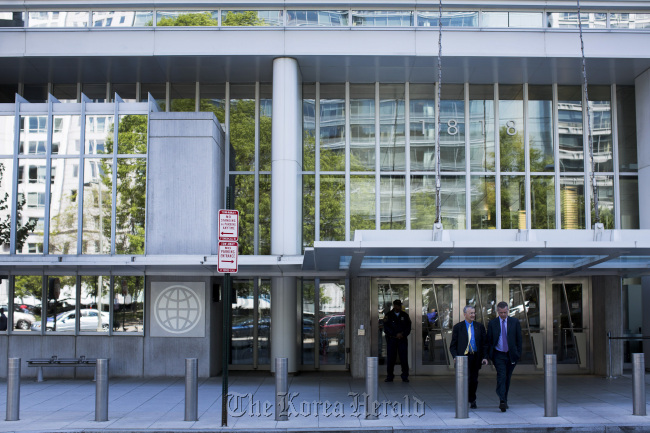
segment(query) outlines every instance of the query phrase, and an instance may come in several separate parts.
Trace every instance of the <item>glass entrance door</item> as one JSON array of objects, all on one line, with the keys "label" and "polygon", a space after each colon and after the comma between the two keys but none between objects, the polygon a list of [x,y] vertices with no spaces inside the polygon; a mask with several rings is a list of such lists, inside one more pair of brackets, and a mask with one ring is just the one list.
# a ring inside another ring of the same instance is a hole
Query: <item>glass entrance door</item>
[{"label": "glass entrance door", "polygon": [[[487,328],[489,321],[497,316],[496,309],[496,304],[504,299],[501,292],[501,279],[487,280],[462,280],[462,284],[461,303],[460,307],[461,313],[463,308],[467,305],[471,305],[475,307],[476,313],[476,321],[480,322]],[[458,319],[462,317],[462,312]]]},{"label": "glass entrance door", "polygon": [[546,315],[545,292],[545,286],[544,281],[507,279],[509,280],[504,280],[504,286],[507,291],[510,316],[517,318],[520,322],[522,328],[523,346],[523,352],[519,364],[526,365],[533,365],[538,369],[543,368],[543,361],[545,339],[544,328],[542,325],[542,318]]},{"label": "glass entrance door", "polygon": [[557,355],[558,366],[563,365],[565,369],[570,369],[574,366],[584,369],[588,368],[589,362],[589,343],[588,332],[589,328],[588,287],[586,280],[551,280],[551,287],[552,306],[551,313],[551,322],[553,327],[552,342],[553,353]]},{"label": "glass entrance door", "polygon": [[[402,302],[402,310],[409,314],[412,324],[416,324],[413,315],[412,301],[414,298],[414,280],[394,279],[389,280],[373,280],[373,290],[372,304],[373,317],[371,322],[373,329],[373,339],[371,345],[371,352],[374,356],[378,356],[378,363],[385,366],[387,350],[385,336],[383,330],[383,320],[385,315],[391,310],[393,301],[399,298]],[[409,352],[409,366],[413,367],[412,357],[415,329],[412,329],[408,338]],[[373,314],[376,310],[377,314]]]}]

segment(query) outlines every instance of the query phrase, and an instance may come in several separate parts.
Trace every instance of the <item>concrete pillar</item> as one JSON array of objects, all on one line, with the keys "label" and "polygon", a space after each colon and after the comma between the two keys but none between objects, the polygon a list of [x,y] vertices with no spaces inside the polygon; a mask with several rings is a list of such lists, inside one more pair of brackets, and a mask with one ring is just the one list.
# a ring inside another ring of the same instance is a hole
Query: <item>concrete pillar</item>
[{"label": "concrete pillar", "polygon": [[[639,217],[640,229],[650,229],[650,197],[641,186],[646,185],[650,182],[650,68],[637,77],[635,81],[636,118],[637,134],[637,148],[639,184]],[[642,295],[643,311],[650,307],[650,277],[642,277]],[[650,315],[644,313],[643,318],[642,331],[643,335],[650,335]],[[650,359],[650,344],[643,344],[646,359]]]},{"label": "concrete pillar", "polygon": [[[622,314],[623,305],[622,298],[622,282],[619,276],[598,276],[592,278],[592,302],[593,324],[592,336],[593,340],[593,353],[598,355],[592,357],[595,375],[608,376],[608,364],[609,360],[607,332],[611,332],[613,336],[621,336],[623,331]],[[612,340],[611,349],[612,368],[611,373],[615,376],[621,375],[623,370],[623,344],[621,340]]]},{"label": "concrete pillar", "polygon": [[[302,109],[301,80],[297,60],[289,58],[276,58],[273,64],[272,166],[271,255],[289,256],[302,254],[300,244],[302,223],[301,208],[302,198],[300,173],[302,164]],[[297,286],[295,277],[273,277],[271,281],[271,367],[274,371],[274,361],[276,357],[288,358],[288,372],[292,373],[298,370],[297,305]]]},{"label": "concrete pillar", "polygon": [[[358,277],[350,279],[350,300],[349,305],[350,311],[354,313],[349,315],[350,327],[350,367],[352,378],[363,378],[365,375],[365,368],[366,358],[370,356],[372,335],[370,315],[370,307],[371,281],[369,277]],[[359,335],[363,325],[363,335]]]}]

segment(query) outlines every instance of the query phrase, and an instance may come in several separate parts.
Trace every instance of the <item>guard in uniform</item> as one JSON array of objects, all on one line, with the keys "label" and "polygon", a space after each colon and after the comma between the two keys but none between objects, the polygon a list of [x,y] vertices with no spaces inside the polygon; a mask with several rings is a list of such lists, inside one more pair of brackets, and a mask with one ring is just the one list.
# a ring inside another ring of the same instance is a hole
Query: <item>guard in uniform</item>
[{"label": "guard in uniform", "polygon": [[387,344],[387,376],[384,382],[392,382],[394,378],[394,368],[398,353],[401,363],[401,377],[403,382],[409,382],[408,376],[409,372],[408,359],[408,342],[407,338],[411,330],[411,321],[407,313],[402,310],[402,301],[398,299],[393,301],[393,308],[390,312],[386,314],[383,320],[384,332],[386,336]]}]

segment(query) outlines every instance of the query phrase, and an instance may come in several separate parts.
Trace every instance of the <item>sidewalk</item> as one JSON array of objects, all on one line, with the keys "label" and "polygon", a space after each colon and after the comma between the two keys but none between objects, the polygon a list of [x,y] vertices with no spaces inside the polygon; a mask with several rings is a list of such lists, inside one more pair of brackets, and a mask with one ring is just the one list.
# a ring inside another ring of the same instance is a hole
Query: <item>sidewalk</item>
[{"label": "sidewalk", "polygon": [[[362,406],[355,412],[355,393],[363,394],[365,385],[364,380],[352,380],[347,373],[306,373],[289,378],[289,421],[279,422],[274,421],[274,378],[267,372],[236,372],[230,374],[231,411],[226,429],[221,427],[221,377],[200,380],[197,422],[184,422],[184,378],[134,379],[111,379],[109,394],[109,422],[95,422],[95,383],[87,380],[49,380],[40,384],[28,379],[21,380],[20,421],[1,421],[0,432],[69,432],[92,431],[131,432],[152,431],[161,432],[198,431],[406,431],[413,433],[424,431],[488,432],[493,431],[523,432],[550,431],[650,431],[650,417],[632,415],[632,381],[629,375],[612,380],[591,376],[558,376],[558,418],[544,418],[544,393],[543,376],[514,376],[509,399],[510,408],[504,414],[497,408],[498,400],[494,391],[495,377],[486,375],[480,378],[477,402],[478,409],[469,409],[469,419],[455,419],[454,377],[412,377],[410,383],[384,383],[381,375],[379,385],[380,415],[378,420],[364,420]],[[4,412],[6,405],[6,380],[0,383],[0,409]]]}]

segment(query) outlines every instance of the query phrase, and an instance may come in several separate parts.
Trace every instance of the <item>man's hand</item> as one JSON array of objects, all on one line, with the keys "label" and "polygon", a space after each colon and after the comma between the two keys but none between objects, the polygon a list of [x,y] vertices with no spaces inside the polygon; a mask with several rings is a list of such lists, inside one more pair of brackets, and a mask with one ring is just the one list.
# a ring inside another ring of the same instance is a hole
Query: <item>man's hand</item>
[{"label": "man's hand", "polygon": [[400,332],[396,334],[396,337],[399,339],[403,338],[403,334]]}]

